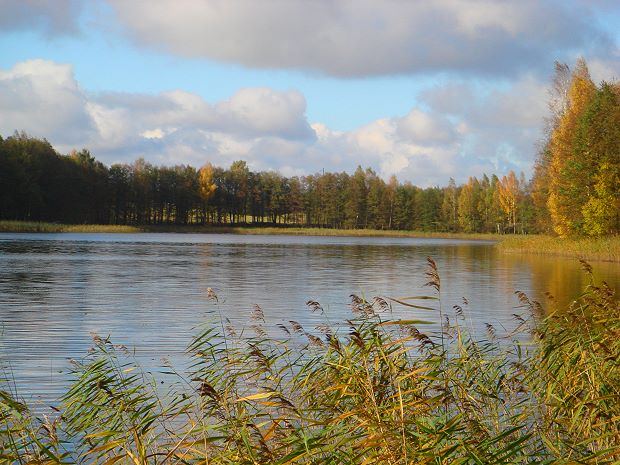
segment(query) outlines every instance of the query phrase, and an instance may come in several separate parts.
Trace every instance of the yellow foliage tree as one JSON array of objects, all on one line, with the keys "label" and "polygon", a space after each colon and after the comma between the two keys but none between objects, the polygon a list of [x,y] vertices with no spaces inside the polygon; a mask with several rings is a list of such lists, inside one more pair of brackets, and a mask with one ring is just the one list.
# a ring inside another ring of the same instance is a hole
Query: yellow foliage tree
[{"label": "yellow foliage tree", "polygon": [[210,163],[208,163],[199,170],[199,194],[202,201],[205,213],[202,219],[206,221],[206,208],[209,201],[213,196],[216,192],[217,186],[215,182],[215,171],[213,165]]},{"label": "yellow foliage tree", "polygon": [[461,189],[458,199],[458,218],[460,227],[466,232],[471,232],[478,231],[481,226],[481,217],[479,209],[479,205],[482,191],[479,181],[474,177],[470,177],[465,185]]},{"label": "yellow foliage tree", "polygon": [[500,203],[503,212],[507,215],[509,222],[513,227],[513,233],[516,233],[517,215],[517,206],[521,193],[521,187],[518,179],[512,170],[507,176],[503,176],[498,186],[498,191]]},{"label": "yellow foliage tree", "polygon": [[593,236],[599,236],[612,233],[617,231],[620,220],[620,199],[618,195],[620,191],[620,171],[618,165],[613,165],[609,163],[604,163],[599,167],[599,172],[596,177],[596,183],[594,186],[595,194],[590,197],[587,203],[583,206],[584,224],[584,228],[586,233]]},{"label": "yellow foliage tree", "polygon": [[556,126],[552,131],[549,143],[550,158],[549,163],[549,191],[548,206],[554,229],[561,236],[567,236],[579,233],[583,222],[582,205],[577,199],[582,197],[583,182],[580,178],[581,163],[580,156],[574,149],[574,139],[578,125],[580,119],[596,92],[596,87],[592,81],[585,61],[580,58],[572,74],[568,95],[568,104],[563,114],[558,118]]}]

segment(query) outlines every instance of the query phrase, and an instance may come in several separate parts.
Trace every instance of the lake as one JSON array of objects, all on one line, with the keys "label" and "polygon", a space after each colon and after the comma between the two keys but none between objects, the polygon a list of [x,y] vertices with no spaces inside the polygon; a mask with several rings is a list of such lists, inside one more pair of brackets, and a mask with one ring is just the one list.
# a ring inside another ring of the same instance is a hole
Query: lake
[{"label": "lake", "polygon": [[[137,359],[148,369],[156,370],[164,356],[174,363],[183,359],[183,351],[201,324],[216,324],[227,318],[238,331],[249,330],[254,304],[263,308],[267,332],[276,337],[282,334],[276,325],[295,320],[310,331],[327,320],[335,328],[351,318],[351,293],[370,299],[375,296],[400,297],[434,293],[426,284],[427,255],[435,258],[442,278],[442,309],[448,314],[466,298],[465,314],[472,331],[482,337],[488,322],[496,327],[498,334],[515,326],[513,314],[523,312],[514,293],[518,289],[546,305],[545,291],[552,293],[561,304],[575,298],[588,282],[576,260],[497,253],[492,243],[436,239],[226,235],[219,234],[0,234],[0,362],[24,399],[41,407],[54,402],[68,382],[69,359],[83,357],[91,345],[91,332],[136,350]],[[392,318],[421,318],[435,322],[440,320],[438,312],[394,305]],[[617,264],[595,263],[595,275],[620,289],[620,268]],[[306,302],[314,299],[323,306],[324,314],[310,312]],[[208,297],[209,288],[218,295],[218,304]],[[428,331],[436,331],[436,325],[429,325]]]}]

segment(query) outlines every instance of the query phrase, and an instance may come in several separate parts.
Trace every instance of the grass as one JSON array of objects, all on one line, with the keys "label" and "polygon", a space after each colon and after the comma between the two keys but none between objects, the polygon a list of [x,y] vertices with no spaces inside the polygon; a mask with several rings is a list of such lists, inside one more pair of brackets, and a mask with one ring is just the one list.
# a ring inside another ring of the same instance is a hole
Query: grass
[{"label": "grass", "polygon": [[[392,300],[379,298],[368,301],[352,295],[352,319],[343,327],[304,328],[294,321],[281,326],[282,337],[267,337],[263,311],[255,306],[248,329],[231,328],[225,319],[201,328],[188,348],[189,368],[180,372],[169,366],[166,371],[174,380],[164,389],[135,363],[127,349],[94,335],[94,350],[74,366],[74,383],[64,396],[61,409],[54,418],[35,419],[7,388],[0,388],[0,464],[58,463],[131,464],[475,464],[570,463],[611,464],[620,461],[620,304],[609,288],[592,283],[573,305],[553,313],[533,330],[522,316],[514,317],[520,331],[532,331],[533,345],[520,343],[513,333],[501,340],[490,326],[486,340],[474,340],[465,329],[467,307],[456,305],[453,317],[446,320],[439,275],[432,259],[426,274],[432,294],[403,300],[404,305],[432,307],[442,315],[442,333],[429,335],[420,330],[421,321],[390,319]],[[539,305],[518,294],[526,311],[539,311]],[[213,305],[226,314],[213,291],[208,291]],[[320,304],[311,300],[308,311],[322,313]]]}]

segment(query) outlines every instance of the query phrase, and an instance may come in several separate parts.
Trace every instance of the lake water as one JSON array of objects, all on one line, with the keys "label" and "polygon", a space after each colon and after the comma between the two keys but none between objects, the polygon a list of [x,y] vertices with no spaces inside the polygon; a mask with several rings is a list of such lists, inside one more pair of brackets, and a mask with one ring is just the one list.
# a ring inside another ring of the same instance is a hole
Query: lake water
[{"label": "lake water", "polygon": [[[296,320],[309,330],[326,320],[335,327],[351,318],[350,293],[369,298],[376,296],[399,297],[433,293],[425,285],[426,256],[435,258],[442,278],[442,306],[447,313],[465,297],[469,303],[464,310],[473,332],[482,335],[488,322],[498,329],[515,327],[513,314],[521,312],[515,290],[523,291],[545,305],[545,290],[564,301],[575,298],[587,281],[576,260],[497,253],[492,243],[435,239],[161,234],[0,234],[0,364],[15,382],[20,396],[41,407],[54,401],[68,382],[69,359],[83,357],[92,343],[91,332],[136,349],[137,357],[147,369],[157,369],[162,357],[179,362],[198,325],[228,318],[238,330],[250,328],[253,305],[257,304],[264,310],[267,330],[278,338],[277,324]],[[439,322],[439,311],[419,310],[395,305],[392,318],[419,318]],[[620,268],[617,264],[595,263],[595,275],[620,289]],[[324,307],[325,316],[310,311],[305,302],[316,299]],[[208,298],[208,288],[213,289],[219,298],[218,305]]]}]

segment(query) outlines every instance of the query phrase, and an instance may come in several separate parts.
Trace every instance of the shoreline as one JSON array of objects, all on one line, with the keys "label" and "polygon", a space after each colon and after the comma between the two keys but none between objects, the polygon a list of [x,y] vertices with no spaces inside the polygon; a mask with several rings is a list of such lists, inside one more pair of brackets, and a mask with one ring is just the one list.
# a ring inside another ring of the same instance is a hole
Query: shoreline
[{"label": "shoreline", "polygon": [[0,233],[121,233],[125,234],[148,233],[208,234],[268,235],[324,236],[345,237],[399,237],[422,238],[453,239],[488,241],[497,241],[501,236],[496,234],[476,233],[460,233],[390,230],[352,229],[319,228],[311,227],[289,226],[228,226],[198,225],[143,225],[139,226],[121,225],[102,225],[92,224],[74,225],[55,223],[12,221],[0,221]]},{"label": "shoreline", "polygon": [[502,253],[542,255],[569,258],[620,263],[620,236],[615,236],[596,238],[562,238],[543,235],[502,235],[487,233],[460,233],[355,229],[341,229],[283,226],[213,226],[191,225],[150,225],[138,226],[116,225],[69,225],[53,223],[14,221],[0,221],[0,233],[120,233],[124,234],[147,233],[212,234],[267,235],[278,235],[352,237],[391,237],[448,239],[478,241],[496,241],[495,247]]}]

